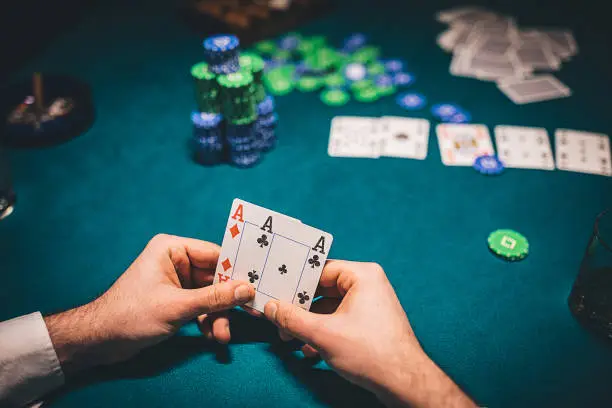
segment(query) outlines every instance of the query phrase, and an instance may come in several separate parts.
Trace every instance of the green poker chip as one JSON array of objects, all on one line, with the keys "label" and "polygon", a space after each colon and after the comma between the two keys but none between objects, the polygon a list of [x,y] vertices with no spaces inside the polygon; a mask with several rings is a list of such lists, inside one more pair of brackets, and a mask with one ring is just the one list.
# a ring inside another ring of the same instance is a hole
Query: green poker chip
[{"label": "green poker chip", "polygon": [[320,97],[323,102],[327,105],[332,106],[339,106],[344,105],[351,99],[348,93],[342,90],[338,89],[329,89],[331,90],[326,90],[321,93]]},{"label": "green poker chip", "polygon": [[367,46],[359,49],[353,53],[351,57],[353,61],[361,63],[366,64],[373,62],[380,56],[380,48],[373,46]]},{"label": "green poker chip", "polygon": [[386,72],[385,67],[382,63],[378,62],[376,62],[367,66],[367,71],[369,75],[374,76],[382,75]]},{"label": "green poker chip", "polygon": [[254,47],[256,51],[262,54],[269,55],[273,54],[277,49],[277,45],[272,41],[262,41],[255,44]]},{"label": "green poker chip", "polygon": [[310,92],[315,91],[321,88],[323,84],[323,80],[320,78],[312,76],[302,76],[297,83],[297,87],[299,91],[306,92]]},{"label": "green poker chip", "polygon": [[208,69],[208,64],[204,62],[200,62],[192,66],[191,70],[191,74],[195,79],[202,80],[212,80],[217,76]]},{"label": "green poker chip", "polygon": [[373,88],[374,84],[372,80],[364,79],[365,80],[361,80],[353,82],[350,87],[353,92],[358,92],[368,88]]},{"label": "green poker chip", "polygon": [[507,229],[500,229],[491,233],[488,237],[488,248],[497,256],[508,261],[518,261],[524,259],[529,253],[529,244],[527,238],[521,234],[513,230]]},{"label": "green poker chip", "polygon": [[239,58],[240,67],[245,69],[248,71],[256,73],[264,70],[265,63],[261,57],[253,53],[242,53]]},{"label": "green poker chip", "polygon": [[346,80],[342,74],[336,72],[336,73],[331,74],[327,75],[324,79],[326,86],[331,87],[341,87],[345,85],[346,84]]},{"label": "green poker chip", "polygon": [[236,72],[219,76],[217,79],[220,85],[226,88],[238,88],[243,87],[249,85],[253,82],[253,78],[252,74],[246,71],[238,71]]},{"label": "green poker chip", "polygon": [[358,102],[367,103],[371,103],[377,101],[380,97],[380,95],[376,88],[372,87],[368,87],[354,92],[354,97]]},{"label": "green poker chip", "polygon": [[377,86],[376,89],[378,93],[381,97],[386,96],[392,95],[396,92],[396,88],[393,86]]},{"label": "green poker chip", "polygon": [[266,87],[271,94],[278,96],[285,95],[293,91],[295,83],[288,78],[281,76],[276,77],[266,77],[265,80]]}]

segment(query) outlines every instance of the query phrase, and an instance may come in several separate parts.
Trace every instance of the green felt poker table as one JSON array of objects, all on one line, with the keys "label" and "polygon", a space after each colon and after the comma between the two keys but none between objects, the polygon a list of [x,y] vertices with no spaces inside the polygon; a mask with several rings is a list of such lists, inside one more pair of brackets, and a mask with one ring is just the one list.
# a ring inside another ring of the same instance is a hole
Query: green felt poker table
[{"label": "green felt poker table", "polygon": [[[331,258],[379,262],[385,269],[427,353],[481,405],[491,407],[608,407],[612,405],[612,346],[584,330],[568,311],[567,299],[598,212],[612,205],[612,178],[560,171],[509,170],[499,177],[483,177],[468,167],[444,167],[432,132],[427,160],[333,158],[326,155],[330,121],[335,115],[406,115],[390,96],[370,105],[354,102],[334,108],[323,105],[316,94],[295,92],[277,99],[279,145],[257,167],[243,170],[226,165],[203,167],[190,160],[187,142],[191,135],[190,113],[194,106],[190,66],[203,59],[201,39],[176,18],[172,4],[154,1],[127,6],[104,2],[22,68],[22,75],[36,70],[74,75],[91,84],[97,117],[94,126],[83,136],[51,148],[10,151],[17,201],[15,213],[0,223],[0,320],[39,310],[47,314],[85,303],[104,291],[128,266],[152,236],[161,232],[220,242],[232,199],[238,197],[289,215],[334,234]],[[576,129],[611,134],[609,92],[612,88],[609,26],[594,2],[580,2],[580,6],[555,2],[496,2],[491,8],[516,16],[521,24],[531,26],[546,24],[573,27],[581,52],[557,74],[573,91],[572,98],[517,107],[490,83],[452,77],[448,72],[450,57],[436,46],[435,37],[445,27],[433,20],[435,11],[452,5],[448,2],[352,2],[341,3],[335,11],[302,27],[303,34],[323,34],[335,45],[352,32],[362,32],[389,57],[403,58],[418,81],[411,88],[427,96],[430,102],[454,102],[470,111],[476,123],[518,125]],[[191,324],[170,340],[125,363],[83,375],[49,398],[52,407],[169,406],[246,407],[377,406],[374,397],[346,382],[323,364],[303,360],[295,344],[281,344],[272,325],[237,311],[233,315],[233,341],[226,348],[205,342]],[[487,250],[487,235],[497,228],[512,228],[530,240],[530,255],[519,263],[505,263]],[[430,118],[425,110],[414,115]]]}]

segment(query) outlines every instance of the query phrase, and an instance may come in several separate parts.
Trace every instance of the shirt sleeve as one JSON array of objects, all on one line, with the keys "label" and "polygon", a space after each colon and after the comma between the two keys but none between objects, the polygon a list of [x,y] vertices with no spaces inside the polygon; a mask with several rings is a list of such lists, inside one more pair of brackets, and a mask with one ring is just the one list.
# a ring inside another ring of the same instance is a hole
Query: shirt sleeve
[{"label": "shirt sleeve", "polygon": [[0,407],[21,407],[38,399],[50,391],[64,384],[64,376],[56,353],[54,349],[42,315],[38,312],[12,319],[0,323]]}]

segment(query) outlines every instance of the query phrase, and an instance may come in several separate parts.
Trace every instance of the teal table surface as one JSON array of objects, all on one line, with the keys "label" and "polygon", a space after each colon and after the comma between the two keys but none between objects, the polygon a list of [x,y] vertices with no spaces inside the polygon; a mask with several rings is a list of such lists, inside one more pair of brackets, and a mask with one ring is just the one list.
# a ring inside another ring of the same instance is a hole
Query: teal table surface
[{"label": "teal table surface", "polygon": [[[192,84],[188,68],[203,58],[199,38],[176,18],[172,4],[142,2],[119,6],[110,2],[100,5],[22,69],[24,74],[36,70],[76,75],[92,84],[98,119],[86,135],[54,148],[10,151],[18,202],[14,214],[0,223],[0,320],[38,310],[48,314],[87,302],[105,290],[122,273],[153,235],[162,232],[220,242],[232,199],[238,197],[287,214],[335,235],[331,257],[376,262],[384,267],[425,349],[438,364],[482,405],[490,407],[608,407],[612,405],[612,347],[589,334],[571,317],[566,302],[597,213],[612,204],[612,178],[559,171],[510,170],[499,177],[484,177],[467,168],[442,165],[435,136],[431,134],[428,157],[424,161],[383,158],[376,160],[330,158],[326,152],[330,121],[335,115],[405,115],[390,96],[374,104],[351,103],[335,109],[323,105],[315,94],[294,93],[278,98],[279,146],[257,167],[243,171],[226,165],[208,168],[190,161],[187,142],[191,134]],[[149,407],[212,406],[273,407],[376,406],[374,397],[344,381],[321,362],[313,366],[298,353],[296,345],[282,345],[270,324],[237,312],[233,314],[233,342],[226,348],[205,343],[190,325],[177,336],[126,363],[84,375],[52,396],[50,407],[145,406]],[[433,20],[434,12],[451,3],[372,2],[344,2],[332,13],[303,27],[302,33],[325,35],[336,44],[353,31],[363,32],[389,56],[405,59],[418,80],[412,88],[427,95],[430,101],[459,103],[471,112],[476,123],[519,125],[577,129],[612,134],[609,93],[612,88],[610,38],[606,18],[598,14],[596,4],[580,3],[580,9],[552,2],[500,2],[492,8],[517,16],[519,23],[531,26],[550,24],[574,28],[581,53],[558,74],[575,92],[570,99],[516,107],[491,84],[449,76],[450,57],[435,45],[435,36],[445,28]],[[523,262],[508,264],[490,255],[486,245],[487,234],[498,228],[514,228],[530,238],[531,254]]]}]

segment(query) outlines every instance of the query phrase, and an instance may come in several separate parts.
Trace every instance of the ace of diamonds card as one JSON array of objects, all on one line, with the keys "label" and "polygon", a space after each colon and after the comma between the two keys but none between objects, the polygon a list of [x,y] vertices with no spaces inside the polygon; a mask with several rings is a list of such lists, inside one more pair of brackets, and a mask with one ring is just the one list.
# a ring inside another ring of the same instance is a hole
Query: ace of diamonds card
[{"label": "ace of diamonds card", "polygon": [[250,282],[257,291],[254,300],[246,305],[262,312],[266,303],[273,299],[286,301],[308,310],[311,304],[326,260],[333,240],[333,235],[301,223],[297,220],[239,199],[234,199],[224,234],[221,252],[215,275],[214,283],[230,280],[240,280]]}]

